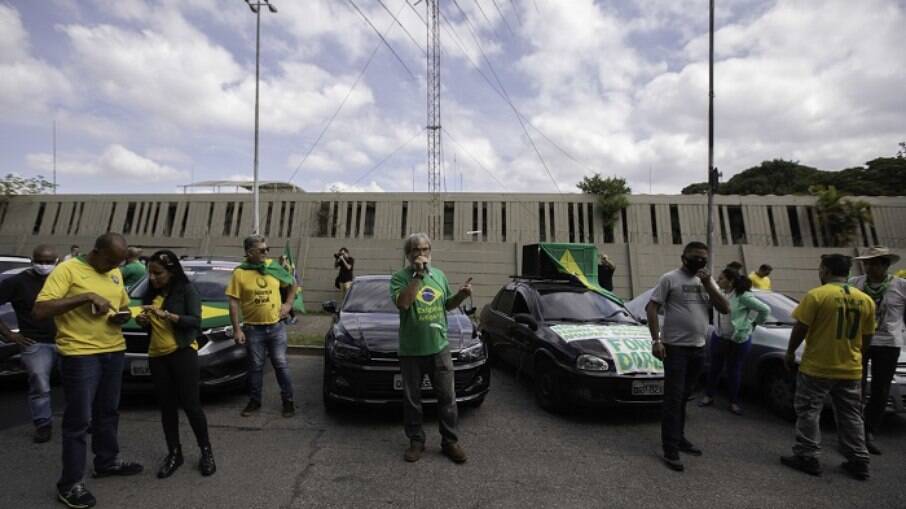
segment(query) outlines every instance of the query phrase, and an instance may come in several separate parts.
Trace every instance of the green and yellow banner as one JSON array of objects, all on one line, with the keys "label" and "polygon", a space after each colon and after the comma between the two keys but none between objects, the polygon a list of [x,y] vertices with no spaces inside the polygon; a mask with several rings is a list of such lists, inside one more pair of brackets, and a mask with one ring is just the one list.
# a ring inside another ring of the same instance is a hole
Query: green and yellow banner
[{"label": "green and yellow banner", "polygon": [[586,287],[617,303],[622,304],[622,300],[613,293],[599,286],[598,281],[598,255],[597,248],[591,244],[561,243],[538,243],[540,249],[553,263],[561,273],[573,276]]}]

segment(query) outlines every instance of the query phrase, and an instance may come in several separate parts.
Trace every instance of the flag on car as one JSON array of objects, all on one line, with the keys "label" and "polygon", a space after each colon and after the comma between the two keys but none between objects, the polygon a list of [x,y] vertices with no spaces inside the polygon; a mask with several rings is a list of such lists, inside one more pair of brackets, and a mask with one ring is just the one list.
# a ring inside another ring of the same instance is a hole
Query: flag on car
[{"label": "flag on car", "polygon": [[565,243],[539,243],[533,245],[525,246],[523,255],[524,273],[527,261],[534,258],[536,260],[529,263],[538,265],[536,272],[543,272],[547,261],[557,272],[572,276],[583,285],[610,300],[622,304],[622,300],[615,294],[598,285],[598,250],[593,244]]},{"label": "flag on car", "polygon": [[287,243],[284,248],[283,254],[281,258],[281,263],[287,271],[291,274],[298,285],[298,289],[293,301],[293,311],[300,313],[305,313],[305,309],[303,299],[302,281],[296,269],[295,261],[292,254],[290,245]]}]

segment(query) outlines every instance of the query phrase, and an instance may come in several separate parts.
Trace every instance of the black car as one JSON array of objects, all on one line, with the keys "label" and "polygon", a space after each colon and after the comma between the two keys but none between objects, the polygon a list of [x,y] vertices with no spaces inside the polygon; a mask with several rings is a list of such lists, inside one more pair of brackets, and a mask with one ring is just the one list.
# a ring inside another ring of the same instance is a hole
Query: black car
[{"label": "black car", "polygon": [[[20,348],[18,344],[10,342],[5,342],[0,338],[0,379],[17,378],[25,376],[25,370],[20,359]],[[0,318],[9,329],[14,332],[18,332],[18,321],[14,310],[10,302],[0,306]],[[6,270],[0,274],[0,282],[16,274],[28,269],[27,265]]]},{"label": "black car", "polygon": [[[398,357],[399,335],[399,312],[392,301],[389,290],[390,276],[357,276],[339,310],[335,302],[329,301],[323,304],[324,310],[335,314],[334,321],[326,336],[323,377],[323,398],[326,409],[333,409],[343,403],[378,405],[398,403],[402,401],[402,383]],[[455,370],[455,389],[458,402],[478,406],[483,402],[490,385],[490,373],[484,344],[477,335],[471,319],[458,309],[448,312],[448,337]],[[425,377],[422,389],[427,391],[424,403],[437,403],[430,391],[430,381]]]},{"label": "black car", "polygon": [[[198,357],[200,372],[200,385],[202,390],[239,387],[245,383],[247,376],[247,356],[245,346],[237,345],[233,340],[233,329],[229,320],[228,302],[225,291],[237,263],[228,261],[191,260],[182,262],[185,273],[200,295],[202,303],[202,331],[197,340],[199,346]],[[124,371],[124,389],[134,391],[148,390],[152,388],[147,354],[150,340],[148,333],[132,320],[122,328],[126,343],[126,363]],[[130,308],[134,316],[140,312],[141,298],[147,290],[149,283],[147,276],[130,289]]]},{"label": "black car", "polygon": [[480,322],[481,334],[488,346],[490,357],[533,377],[536,402],[545,410],[560,412],[576,407],[592,407],[622,405],[653,405],[661,402],[663,394],[663,366],[650,352],[650,334],[618,300],[612,300],[574,281],[553,279],[516,278],[501,289],[493,301],[482,310]]}]

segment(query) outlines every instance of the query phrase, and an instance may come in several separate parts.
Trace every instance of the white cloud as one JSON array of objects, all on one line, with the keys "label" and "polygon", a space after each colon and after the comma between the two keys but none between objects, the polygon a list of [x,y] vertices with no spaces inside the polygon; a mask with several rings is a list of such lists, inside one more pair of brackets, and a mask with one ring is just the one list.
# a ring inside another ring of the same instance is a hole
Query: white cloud
[{"label": "white cloud", "polygon": [[336,192],[384,192],[384,189],[374,181],[372,181],[368,184],[363,186],[355,185],[351,185],[344,182],[337,181],[331,182],[325,185],[323,191]]},{"label": "white cloud", "polygon": [[[64,175],[87,176],[102,176],[106,179],[129,180],[140,184],[183,179],[187,178],[187,173],[157,162],[135,153],[120,145],[110,145],[98,157],[87,157],[83,155],[57,157],[57,173]],[[52,154],[42,153],[35,153],[26,155],[26,162],[32,169],[48,173],[52,171],[53,165]]]}]

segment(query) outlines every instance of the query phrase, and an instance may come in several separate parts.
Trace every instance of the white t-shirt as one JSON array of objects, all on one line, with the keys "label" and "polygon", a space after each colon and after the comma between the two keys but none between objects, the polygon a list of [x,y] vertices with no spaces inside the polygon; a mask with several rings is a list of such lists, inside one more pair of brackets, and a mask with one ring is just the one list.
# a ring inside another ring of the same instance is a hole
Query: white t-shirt
[{"label": "white t-shirt", "polygon": [[[871,341],[872,346],[904,347],[904,313],[906,313],[906,279],[893,277],[881,303],[876,308],[877,329]],[[863,291],[867,277],[863,275],[849,279],[849,284]]]},{"label": "white t-shirt", "polygon": [[686,346],[701,347],[705,345],[706,336],[709,319],[710,299],[705,288],[698,277],[689,274],[682,269],[677,269],[662,275],[649,299],[665,307],[664,323],[662,329],[662,339],[665,344],[676,346]]}]

